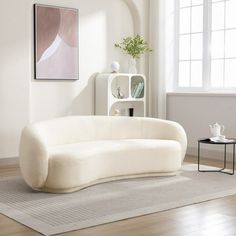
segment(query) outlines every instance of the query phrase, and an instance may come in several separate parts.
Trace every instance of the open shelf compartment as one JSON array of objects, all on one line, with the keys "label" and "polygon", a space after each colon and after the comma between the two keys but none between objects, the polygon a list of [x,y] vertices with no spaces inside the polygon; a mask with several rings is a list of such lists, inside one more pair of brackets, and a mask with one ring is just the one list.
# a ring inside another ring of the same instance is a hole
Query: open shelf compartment
[{"label": "open shelf compartment", "polygon": [[112,81],[111,84],[111,89],[112,95],[116,98],[120,99],[124,98],[128,98],[129,96],[129,77],[125,75],[121,75],[119,76],[115,76]]},{"label": "open shelf compartment", "polygon": [[138,75],[133,75],[135,76],[131,76],[131,88],[130,86],[131,90],[130,93],[132,98],[143,98],[144,96],[145,86],[145,82],[143,77]]},{"label": "open shelf compartment", "polygon": [[123,116],[129,116],[129,108],[133,108],[133,116],[138,117],[143,117],[144,115],[144,105],[143,101],[132,101],[128,102],[124,102],[126,103],[120,102],[115,102],[111,107],[109,111],[109,115],[112,116],[116,115]]}]

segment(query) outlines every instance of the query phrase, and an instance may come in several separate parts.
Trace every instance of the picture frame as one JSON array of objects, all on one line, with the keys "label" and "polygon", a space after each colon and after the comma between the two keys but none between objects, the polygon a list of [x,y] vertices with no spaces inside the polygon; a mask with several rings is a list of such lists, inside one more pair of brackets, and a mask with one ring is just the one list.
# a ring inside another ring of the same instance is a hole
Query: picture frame
[{"label": "picture frame", "polygon": [[78,9],[69,8],[37,4],[34,4],[34,78],[37,80],[75,80],[79,79],[78,51],[79,47],[78,43]]}]

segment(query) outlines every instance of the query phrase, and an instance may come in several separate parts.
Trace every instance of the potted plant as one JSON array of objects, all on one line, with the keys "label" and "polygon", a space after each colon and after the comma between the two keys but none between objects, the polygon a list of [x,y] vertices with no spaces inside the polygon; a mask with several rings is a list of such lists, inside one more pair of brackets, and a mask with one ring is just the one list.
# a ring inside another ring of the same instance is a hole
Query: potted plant
[{"label": "potted plant", "polygon": [[136,59],[139,59],[142,54],[147,53],[152,51],[153,50],[149,49],[148,44],[141,36],[137,34],[137,35],[133,37],[127,37],[122,39],[124,40],[120,43],[115,43],[114,46],[121,49],[127,54],[131,56],[130,64],[129,69],[129,73],[137,73],[136,64]]}]

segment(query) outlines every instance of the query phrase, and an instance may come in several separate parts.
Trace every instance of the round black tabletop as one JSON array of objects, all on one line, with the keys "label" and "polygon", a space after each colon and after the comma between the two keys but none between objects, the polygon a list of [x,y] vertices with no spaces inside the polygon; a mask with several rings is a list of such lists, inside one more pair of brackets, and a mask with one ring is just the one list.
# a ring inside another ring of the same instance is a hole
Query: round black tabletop
[{"label": "round black tabletop", "polygon": [[198,140],[199,143],[214,144],[236,144],[236,139],[234,138],[228,138],[226,139],[231,141],[211,141],[210,138],[202,138]]}]

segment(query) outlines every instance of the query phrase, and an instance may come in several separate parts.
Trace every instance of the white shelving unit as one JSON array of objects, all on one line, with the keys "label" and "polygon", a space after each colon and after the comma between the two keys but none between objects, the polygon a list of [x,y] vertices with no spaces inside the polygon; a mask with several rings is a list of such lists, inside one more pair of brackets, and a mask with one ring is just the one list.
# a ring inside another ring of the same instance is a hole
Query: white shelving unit
[{"label": "white shelving unit", "polygon": [[[133,116],[142,117],[146,116],[146,79],[144,75],[140,74],[129,74],[113,73],[108,74],[100,74],[96,77],[95,86],[95,115],[107,115],[111,116],[114,115],[129,116],[129,108],[133,108]],[[120,94],[124,96],[119,97],[119,88],[120,90]],[[133,93],[136,91],[136,94]]]}]

